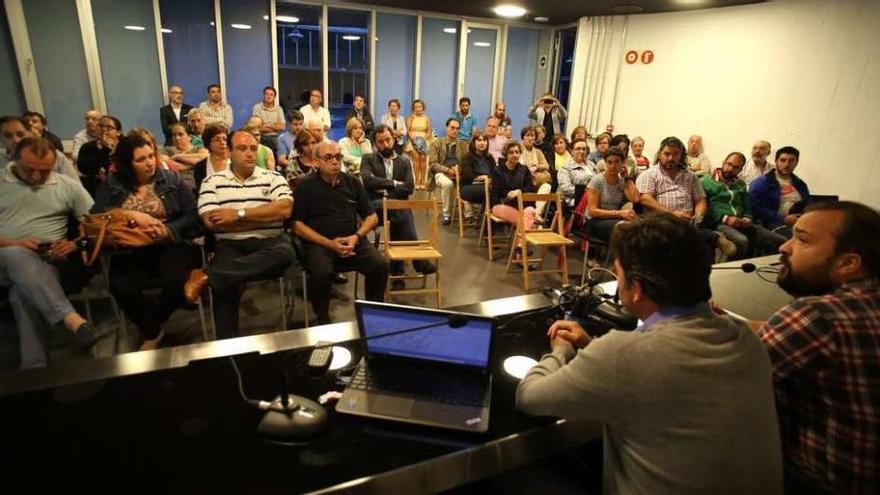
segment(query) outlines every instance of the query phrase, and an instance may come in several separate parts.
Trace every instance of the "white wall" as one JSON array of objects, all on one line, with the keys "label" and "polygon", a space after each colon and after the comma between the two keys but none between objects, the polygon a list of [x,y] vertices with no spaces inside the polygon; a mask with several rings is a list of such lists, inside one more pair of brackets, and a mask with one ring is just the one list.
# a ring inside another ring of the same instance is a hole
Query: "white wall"
[{"label": "white wall", "polygon": [[[594,122],[590,131],[605,130],[614,107],[614,131],[643,136],[647,141],[646,152],[652,154],[661,139],[671,134],[686,140],[689,134],[701,134],[708,154],[716,166],[730,150],[747,154],[756,139],[769,139],[774,149],[787,144],[801,149],[801,159],[797,172],[818,194],[835,194],[880,208],[880,2],[868,0],[815,1],[807,0],[784,0],[761,4],[677,13],[630,16],[626,22],[607,23],[614,33],[606,33],[605,47],[595,46],[591,52],[609,51],[601,97],[585,83],[572,93],[574,113],[570,128],[580,122]],[[625,50],[654,50],[653,64],[622,65],[616,107],[613,102],[618,63],[624,59],[618,43],[626,23]],[[603,38],[596,30],[596,19],[580,23],[578,50],[589,48],[588,37]],[[574,69],[588,80],[600,68],[593,63]]]}]

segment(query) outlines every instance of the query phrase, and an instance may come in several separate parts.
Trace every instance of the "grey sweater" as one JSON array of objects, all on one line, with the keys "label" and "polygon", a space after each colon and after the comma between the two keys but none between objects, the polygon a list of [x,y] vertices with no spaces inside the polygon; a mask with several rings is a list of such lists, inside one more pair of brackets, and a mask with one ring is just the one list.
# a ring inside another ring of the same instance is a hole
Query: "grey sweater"
[{"label": "grey sweater", "polygon": [[516,405],[524,413],[562,417],[572,420],[596,420],[604,423],[604,492],[628,494],[704,493],[719,494],[782,494],[781,447],[772,392],[770,362],[760,341],[745,323],[726,317],[699,315],[658,322],[643,333],[612,331],[576,353],[571,345],[559,345],[528,373],[517,389]]}]

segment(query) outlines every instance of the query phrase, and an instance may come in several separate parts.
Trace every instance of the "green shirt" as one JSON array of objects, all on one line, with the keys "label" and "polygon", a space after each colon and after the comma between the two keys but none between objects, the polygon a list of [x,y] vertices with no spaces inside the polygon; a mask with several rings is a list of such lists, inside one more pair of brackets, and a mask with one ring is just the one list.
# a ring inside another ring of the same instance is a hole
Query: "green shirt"
[{"label": "green shirt", "polygon": [[45,184],[38,186],[32,186],[23,182],[14,174],[15,166],[11,165],[0,171],[0,236],[12,239],[36,238],[42,241],[53,241],[66,238],[69,217],[79,218],[88,213],[94,202],[88,193],[79,182],[66,176],[53,172]]},{"label": "green shirt", "polygon": [[753,219],[750,200],[745,182],[738,179],[729,187],[721,181],[713,180],[710,174],[702,177],[700,183],[705,193],[709,206],[709,213],[714,221],[719,224],[723,222],[725,216]]}]

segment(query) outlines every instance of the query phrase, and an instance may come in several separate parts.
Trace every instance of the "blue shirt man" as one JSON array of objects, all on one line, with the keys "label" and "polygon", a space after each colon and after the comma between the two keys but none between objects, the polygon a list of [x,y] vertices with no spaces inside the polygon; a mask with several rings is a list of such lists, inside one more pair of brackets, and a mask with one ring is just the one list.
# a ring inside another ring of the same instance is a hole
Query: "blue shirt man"
[{"label": "blue shirt man", "polygon": [[462,97],[459,101],[459,111],[454,113],[452,117],[456,119],[460,124],[459,133],[459,139],[466,142],[470,141],[472,137],[473,128],[476,121],[472,114],[469,113],[471,102],[469,97]]}]

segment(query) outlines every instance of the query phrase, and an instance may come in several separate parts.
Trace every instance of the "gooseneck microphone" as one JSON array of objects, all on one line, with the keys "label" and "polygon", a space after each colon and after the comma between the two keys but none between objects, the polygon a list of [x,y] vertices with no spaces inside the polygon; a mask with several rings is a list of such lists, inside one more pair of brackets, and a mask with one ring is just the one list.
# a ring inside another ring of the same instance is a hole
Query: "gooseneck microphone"
[{"label": "gooseneck microphone", "polygon": [[739,270],[746,273],[751,273],[756,271],[757,267],[755,264],[746,262],[738,266],[718,266],[712,267],[712,270]]}]

